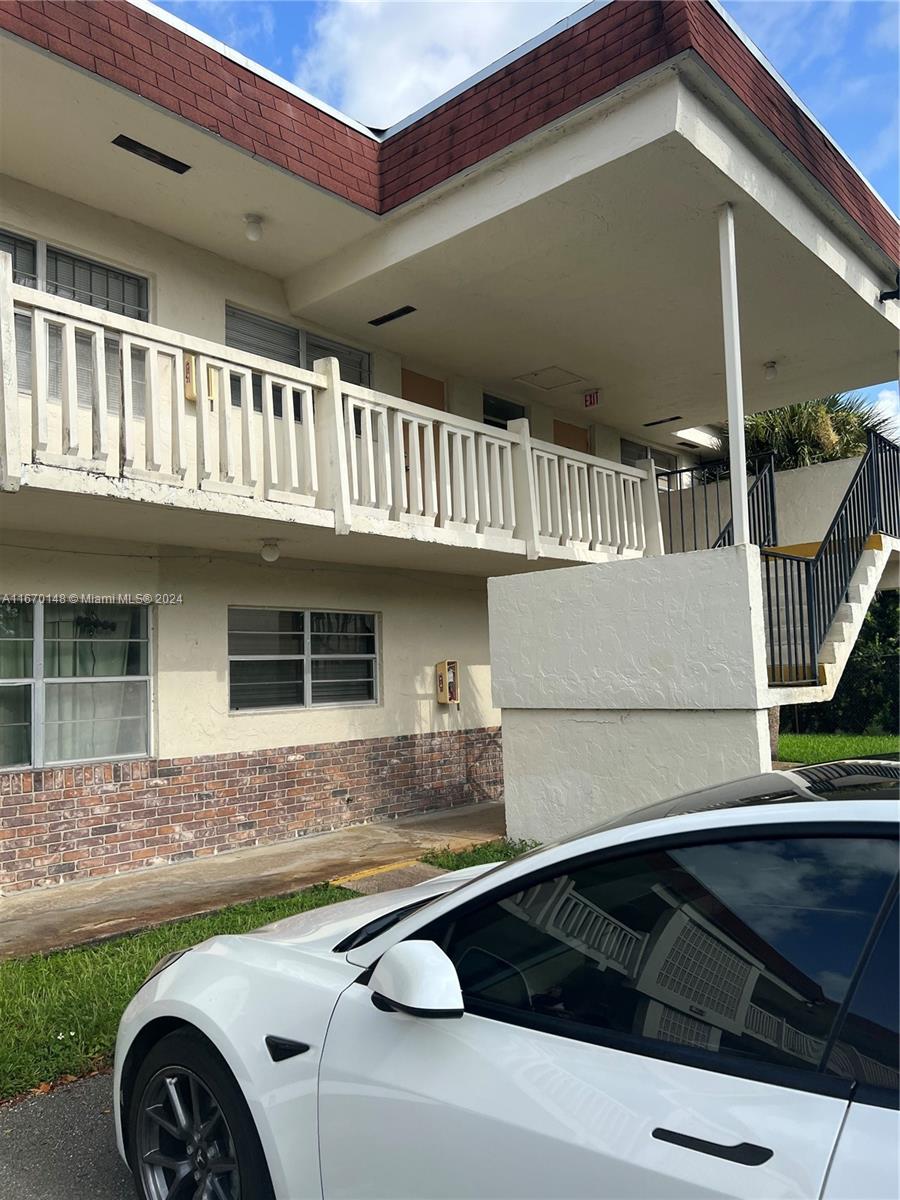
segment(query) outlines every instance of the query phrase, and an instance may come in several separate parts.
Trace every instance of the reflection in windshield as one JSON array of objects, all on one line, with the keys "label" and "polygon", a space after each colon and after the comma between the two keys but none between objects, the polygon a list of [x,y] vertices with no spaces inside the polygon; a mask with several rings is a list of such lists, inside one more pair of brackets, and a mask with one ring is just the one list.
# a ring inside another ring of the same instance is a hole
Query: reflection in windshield
[{"label": "reflection in windshield", "polygon": [[456,964],[467,1000],[531,1011],[551,1018],[726,1054],[797,1067],[817,1068],[866,939],[896,871],[896,844],[876,839],[819,838],[744,841],[651,853],[575,869],[458,918],[448,929],[442,942]]}]

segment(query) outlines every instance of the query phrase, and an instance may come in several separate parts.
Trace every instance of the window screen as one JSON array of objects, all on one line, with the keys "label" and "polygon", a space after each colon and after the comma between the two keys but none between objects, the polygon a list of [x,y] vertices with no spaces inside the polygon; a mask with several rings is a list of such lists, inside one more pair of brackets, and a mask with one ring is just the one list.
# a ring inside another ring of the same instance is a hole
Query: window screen
[{"label": "window screen", "polygon": [[17,284],[28,286],[37,286],[37,247],[35,241],[21,237],[4,230],[0,230],[0,252],[10,253],[12,259],[13,281]]},{"label": "window screen", "polygon": [[808,1071],[820,1070],[830,1034],[876,916],[896,873],[896,844],[886,839],[789,838],[698,845],[610,859],[544,878],[521,891],[456,917],[451,914],[423,935],[439,942],[457,967],[468,1010],[588,1040],[598,1040],[649,1053],[678,1045],[708,1053],[711,1065],[726,1060]]},{"label": "window screen", "polygon": [[231,608],[228,615],[228,634],[230,709],[237,711],[246,709],[370,703],[377,699],[377,639],[375,614],[319,611]]},{"label": "window screen", "polygon": [[47,251],[47,288],[48,292],[126,316],[145,321],[149,320],[148,282],[145,278],[49,247]]}]

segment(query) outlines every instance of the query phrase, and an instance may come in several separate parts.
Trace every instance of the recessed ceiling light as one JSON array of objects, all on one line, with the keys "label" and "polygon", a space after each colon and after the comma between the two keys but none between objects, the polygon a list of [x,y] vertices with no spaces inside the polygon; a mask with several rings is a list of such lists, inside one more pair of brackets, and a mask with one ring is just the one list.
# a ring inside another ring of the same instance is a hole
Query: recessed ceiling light
[{"label": "recessed ceiling light", "polygon": [[410,305],[406,305],[368,321],[369,324],[377,327],[385,324],[417,311],[415,307]]},{"label": "recessed ceiling light", "polygon": [[515,377],[515,381],[547,391],[584,382],[584,378],[572,372],[557,366],[551,366]]},{"label": "recessed ceiling light", "polygon": [[682,420],[681,415],[675,415],[665,418],[663,418],[643,423],[643,427],[650,427]]},{"label": "recessed ceiling light", "polygon": [[190,165],[174,158],[161,151],[148,146],[121,133],[113,140],[112,144],[175,173],[181,175],[191,169]]}]

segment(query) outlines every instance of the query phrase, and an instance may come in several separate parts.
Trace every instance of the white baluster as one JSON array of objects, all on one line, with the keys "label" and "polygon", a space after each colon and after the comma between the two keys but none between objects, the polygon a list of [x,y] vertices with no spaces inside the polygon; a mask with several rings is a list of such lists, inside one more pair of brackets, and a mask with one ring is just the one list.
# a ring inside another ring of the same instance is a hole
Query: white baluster
[{"label": "white baluster", "polygon": [[358,455],[359,451],[356,434],[355,421],[356,404],[351,397],[345,397],[345,424],[349,478],[350,500],[355,504],[361,504],[360,483],[360,467]]},{"label": "white baluster", "polygon": [[[262,379],[264,486],[266,490],[278,490],[281,483],[279,467],[278,442],[274,403],[274,389],[277,383],[271,375],[265,374]],[[287,489],[294,490],[289,483],[292,464],[296,475],[296,458],[292,443],[293,421],[288,419],[288,406],[282,398],[282,446],[285,470],[285,480]],[[282,388],[283,398],[289,394]]]},{"label": "white baluster", "polygon": [[304,486],[309,495],[317,496],[319,490],[314,410],[314,406],[311,392],[304,388],[298,392],[301,418],[301,428],[298,432],[301,439],[304,473]]},{"label": "white baluster", "polygon": [[33,451],[38,452],[47,451],[49,442],[48,423],[48,405],[49,387],[48,368],[49,346],[48,322],[43,313],[33,310],[32,317],[32,398]]},{"label": "white baluster", "polygon": [[391,520],[398,520],[403,513],[409,511],[407,476],[407,457],[404,452],[404,431],[408,437],[409,456],[410,487],[413,486],[412,471],[413,444],[417,444],[417,434],[414,421],[406,422],[402,413],[396,410],[391,413],[391,464],[393,476],[393,502],[390,512]]},{"label": "white baluster", "polygon": [[235,459],[232,430],[231,409],[231,372],[226,368],[220,371],[220,392],[218,400],[219,464],[218,476],[220,481],[232,483],[235,478]]},{"label": "white baluster", "polygon": [[160,393],[161,385],[158,347],[150,345],[146,348],[145,369],[146,376],[144,425],[145,431],[145,469],[152,472],[157,472],[161,469],[160,444],[162,436],[161,423],[161,400]]},{"label": "white baluster", "polygon": [[67,320],[62,327],[61,398],[62,442],[62,453],[77,455],[79,448],[77,377],[76,342],[74,324]]},{"label": "white baluster", "polygon": [[377,497],[372,424],[372,411],[368,405],[360,405],[361,419],[361,463],[362,503],[369,506],[377,504]]},{"label": "white baluster", "polygon": [[255,487],[259,479],[257,433],[253,400],[252,377],[250,371],[242,370],[237,372],[240,383],[241,406],[240,410],[241,424],[241,483],[251,489]]},{"label": "white baluster", "polygon": [[374,449],[376,453],[375,471],[376,481],[376,505],[384,510],[390,510],[392,502],[392,485],[390,459],[390,443],[388,430],[387,411],[383,408],[374,410],[373,415],[377,430],[377,435]]},{"label": "white baluster", "polygon": [[450,433],[449,427],[442,422],[439,427],[439,438],[440,496],[439,500],[440,512],[440,524],[445,527],[453,518],[453,500],[450,458],[451,458]]},{"label": "white baluster", "polygon": [[422,515],[433,520],[437,516],[438,510],[437,475],[435,460],[434,429],[433,422],[422,422],[424,458],[422,465],[422,486],[421,507]]},{"label": "white baluster", "polygon": [[91,447],[93,460],[105,462],[108,456],[108,426],[105,345],[105,335],[102,328],[90,328],[91,346]]},{"label": "white baluster", "polygon": [[198,485],[211,478],[213,461],[212,412],[215,390],[213,383],[213,373],[214,369],[206,358],[198,356],[197,363],[197,395],[196,410],[198,473]]},{"label": "white baluster", "polygon": [[477,474],[477,487],[479,503],[479,521],[477,527],[478,531],[482,532],[491,525],[493,511],[491,505],[490,485],[489,476],[490,472],[489,455],[489,439],[480,435],[476,439],[475,449]]},{"label": "white baluster", "polygon": [[[294,418],[294,390],[286,383],[281,384],[281,428],[282,446],[284,453],[284,486],[288,492],[299,492],[301,487],[300,476],[300,462],[296,449],[296,422]],[[300,398],[300,414],[305,415]],[[272,411],[276,408],[272,399]]]},{"label": "white baluster", "polygon": [[174,350],[172,369],[174,373],[171,388],[171,464],[173,474],[183,480],[187,470],[186,420],[185,411],[184,364],[184,356],[181,349]]},{"label": "white baluster", "polygon": [[501,450],[502,495],[503,515],[503,528],[511,533],[515,532],[516,520],[515,485],[513,466],[513,447],[507,443],[503,443]]},{"label": "white baluster", "polygon": [[470,524],[478,525],[479,517],[479,508],[476,455],[475,450],[475,437],[471,434],[464,434],[465,470],[465,487],[466,510],[465,520]]}]

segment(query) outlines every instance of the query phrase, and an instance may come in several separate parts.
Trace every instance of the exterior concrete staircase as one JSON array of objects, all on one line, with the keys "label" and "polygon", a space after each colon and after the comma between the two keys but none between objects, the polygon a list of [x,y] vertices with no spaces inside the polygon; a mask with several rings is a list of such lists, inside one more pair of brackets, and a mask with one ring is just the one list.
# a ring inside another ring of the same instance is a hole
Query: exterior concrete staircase
[{"label": "exterior concrete staircase", "polygon": [[[832,698],[860,633],[866,615],[893,556],[900,558],[900,540],[877,534],[869,537],[853,572],[844,602],[838,608],[821,644],[817,657],[817,679],[814,684],[804,680],[802,687],[792,679],[783,643],[778,654],[769,654],[769,674],[773,704],[823,702]],[[819,548],[820,543],[801,546],[777,548],[777,552],[813,557]]]},{"label": "exterior concrete staircase", "polygon": [[822,542],[800,546],[760,548],[764,598],[768,676],[773,704],[822,702],[833,696],[875,594],[893,557],[900,555],[900,446],[877,434],[871,432],[866,451]]}]

